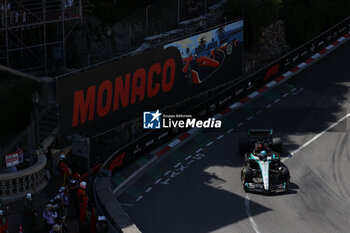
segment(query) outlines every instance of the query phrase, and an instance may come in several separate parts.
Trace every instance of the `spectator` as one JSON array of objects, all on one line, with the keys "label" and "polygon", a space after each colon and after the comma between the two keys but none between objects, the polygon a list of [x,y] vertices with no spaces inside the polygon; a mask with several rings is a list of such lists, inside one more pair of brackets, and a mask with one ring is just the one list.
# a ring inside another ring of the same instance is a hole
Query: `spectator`
[{"label": "spectator", "polygon": [[9,1],[11,0],[7,1],[6,12],[7,10],[7,22],[9,26],[9,24],[12,25],[13,23],[13,21],[11,7],[11,1]]},{"label": "spectator", "polygon": [[87,184],[88,183],[84,182],[85,181],[81,182],[77,191],[77,195],[79,202],[80,219],[80,223],[83,224],[85,223],[85,219],[87,215],[87,211],[88,199],[87,195],[85,191]]},{"label": "spectator", "polygon": [[61,205],[61,198],[59,194],[57,194],[54,198],[54,204],[55,208],[58,212],[58,215],[61,216],[65,213],[63,213],[64,210]]},{"label": "spectator", "polygon": [[74,0],[66,0],[65,3],[65,7],[67,12],[66,17],[68,17],[68,18],[73,16],[73,12]]},{"label": "spectator", "polygon": [[74,6],[74,0],[67,0],[67,7],[69,8]]},{"label": "spectator", "polygon": [[67,187],[62,186],[59,190],[59,194],[58,194],[60,197],[60,205],[62,209],[66,209],[67,208],[69,204],[68,193],[68,189],[65,188]]},{"label": "spectator", "polygon": [[35,232],[36,222],[36,216],[38,215],[36,210],[32,202],[32,195],[33,194],[29,193],[26,195],[26,199],[25,197],[23,205],[24,207],[24,212],[25,218],[24,216],[25,226],[27,229],[24,230],[28,233],[33,233]]},{"label": "spectator", "polygon": [[52,204],[48,204],[46,207],[46,208],[43,213],[43,217],[46,223],[50,230],[56,223],[56,219],[58,216],[57,212],[55,210],[53,205]]},{"label": "spectator", "polygon": [[59,225],[57,224],[53,226],[50,232],[51,233],[64,233],[62,231],[62,227]]},{"label": "spectator", "polygon": [[19,11],[15,10],[11,13],[13,14],[14,22],[15,25],[18,25],[19,21]]},{"label": "spectator", "polygon": [[66,233],[68,232],[68,228],[66,218],[66,216],[63,216],[60,220],[59,224],[62,228],[62,233]]},{"label": "spectator", "polygon": [[13,166],[9,166],[7,169],[8,172],[10,173],[17,172],[17,168],[14,164]]},{"label": "spectator", "polygon": [[0,209],[0,233],[8,233],[8,223],[6,219],[3,215],[4,214],[2,209],[1,211]]},{"label": "spectator", "polygon": [[24,162],[23,157],[24,154],[22,149],[18,147],[17,149],[18,157],[18,161],[19,163],[23,163]]},{"label": "spectator", "polygon": [[55,202],[55,199],[53,198],[54,199],[50,199],[49,201],[50,205],[51,203],[56,209],[57,205]]},{"label": "spectator", "polygon": [[[27,12],[23,9],[21,7],[19,12],[21,19],[22,17],[22,22],[19,23],[25,24],[26,22],[26,18]],[[23,4],[23,0],[20,0],[20,5],[23,6],[24,2]]]}]

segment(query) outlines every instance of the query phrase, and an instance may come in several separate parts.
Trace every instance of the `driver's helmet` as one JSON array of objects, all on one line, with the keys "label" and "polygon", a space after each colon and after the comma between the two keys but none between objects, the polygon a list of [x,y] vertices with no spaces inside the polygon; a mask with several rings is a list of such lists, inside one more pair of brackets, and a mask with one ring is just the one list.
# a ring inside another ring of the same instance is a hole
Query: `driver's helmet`
[{"label": "driver's helmet", "polygon": [[267,154],[265,150],[263,150],[259,153],[264,157],[266,157]]},{"label": "driver's helmet", "polygon": [[260,152],[262,149],[262,144],[260,143],[256,143],[255,146],[255,150],[256,152]]}]

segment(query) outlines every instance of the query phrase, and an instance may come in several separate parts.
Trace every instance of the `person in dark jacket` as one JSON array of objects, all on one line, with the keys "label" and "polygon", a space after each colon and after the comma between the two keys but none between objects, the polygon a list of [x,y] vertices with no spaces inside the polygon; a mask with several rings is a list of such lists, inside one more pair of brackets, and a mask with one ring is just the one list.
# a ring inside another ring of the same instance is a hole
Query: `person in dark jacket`
[{"label": "person in dark jacket", "polygon": [[36,224],[36,216],[38,216],[37,212],[33,204],[32,199],[32,194],[30,193],[28,193],[25,198],[23,203],[24,211],[24,218],[25,226],[24,231],[29,233],[33,233],[35,232]]}]

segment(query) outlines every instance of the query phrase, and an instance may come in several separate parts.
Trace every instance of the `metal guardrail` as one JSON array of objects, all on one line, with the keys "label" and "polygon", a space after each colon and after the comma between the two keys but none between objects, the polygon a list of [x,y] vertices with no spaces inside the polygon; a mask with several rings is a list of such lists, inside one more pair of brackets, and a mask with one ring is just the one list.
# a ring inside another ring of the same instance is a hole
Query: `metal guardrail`
[{"label": "metal guardrail", "polygon": [[[187,112],[198,118],[204,118],[213,115],[214,113],[226,108],[232,103],[241,99],[270,81],[277,78],[297,65],[309,58],[316,53],[323,50],[330,44],[334,42],[339,38],[349,32],[350,28],[350,16],[336,25],[307,42],[285,55],[266,66],[230,86],[215,96],[196,106]],[[98,183],[99,177],[110,179],[112,174],[116,172],[122,167],[127,165],[144,154],[169,140],[180,133],[182,130],[166,129],[152,131],[149,133],[138,138],[116,151],[106,160],[102,166],[101,171],[97,176],[93,185],[96,205],[99,211],[105,214],[111,226],[115,232],[120,232],[120,228],[107,212],[105,213],[104,200],[99,197],[100,192],[96,192],[96,183]],[[105,187],[105,191],[110,189],[110,187]],[[120,159],[122,155],[123,160]]]}]

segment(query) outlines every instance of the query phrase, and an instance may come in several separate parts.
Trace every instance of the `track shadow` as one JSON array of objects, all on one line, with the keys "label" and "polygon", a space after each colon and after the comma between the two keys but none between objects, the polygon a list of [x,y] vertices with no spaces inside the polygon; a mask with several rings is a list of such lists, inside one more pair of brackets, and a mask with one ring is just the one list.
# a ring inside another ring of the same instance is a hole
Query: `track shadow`
[{"label": "track shadow", "polygon": [[[208,173],[203,171],[196,177],[188,177],[185,175],[177,177],[169,186],[161,186],[150,195],[145,196],[143,200],[132,208],[127,209],[129,214],[143,233],[161,233],[165,232],[170,233],[207,233],[223,227],[227,227],[235,223],[237,223],[247,218],[245,211],[245,198],[224,189],[223,186],[227,181],[219,177],[213,173]],[[254,205],[255,215],[271,210],[267,207],[259,204],[252,201],[250,205]],[[206,166],[199,166],[204,169]]]}]

